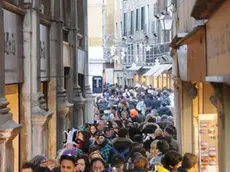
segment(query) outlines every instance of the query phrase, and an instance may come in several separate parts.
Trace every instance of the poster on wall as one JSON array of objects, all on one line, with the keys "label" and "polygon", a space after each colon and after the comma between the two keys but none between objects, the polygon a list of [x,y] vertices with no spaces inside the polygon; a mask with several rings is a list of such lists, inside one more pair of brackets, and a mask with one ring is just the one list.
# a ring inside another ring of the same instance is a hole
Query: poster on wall
[{"label": "poster on wall", "polygon": [[217,115],[215,114],[200,114],[199,117],[199,151],[200,167],[200,171],[203,172],[218,172],[218,156],[217,149],[218,151],[217,128],[218,130],[217,123]]}]

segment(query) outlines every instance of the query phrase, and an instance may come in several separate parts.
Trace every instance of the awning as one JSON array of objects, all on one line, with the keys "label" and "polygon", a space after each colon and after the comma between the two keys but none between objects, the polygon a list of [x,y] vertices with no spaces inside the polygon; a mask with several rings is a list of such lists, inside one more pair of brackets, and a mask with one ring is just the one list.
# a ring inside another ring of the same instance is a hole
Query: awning
[{"label": "awning", "polygon": [[146,72],[143,76],[152,76],[158,69],[159,71],[159,66],[161,65],[157,65],[153,66],[150,70]]},{"label": "awning", "polygon": [[170,69],[172,66],[171,64],[166,64],[164,65],[159,65],[159,69],[153,74],[154,77],[158,77],[160,75],[165,71]]},{"label": "awning", "polygon": [[131,67],[126,70],[128,71],[137,71],[141,69],[143,67],[141,66],[136,66],[135,65],[131,66]]},{"label": "awning", "polygon": [[171,65],[170,63],[165,71],[170,71],[168,70],[172,69],[172,63]]},{"label": "awning", "polygon": [[143,66],[143,69],[150,69],[154,66]]}]

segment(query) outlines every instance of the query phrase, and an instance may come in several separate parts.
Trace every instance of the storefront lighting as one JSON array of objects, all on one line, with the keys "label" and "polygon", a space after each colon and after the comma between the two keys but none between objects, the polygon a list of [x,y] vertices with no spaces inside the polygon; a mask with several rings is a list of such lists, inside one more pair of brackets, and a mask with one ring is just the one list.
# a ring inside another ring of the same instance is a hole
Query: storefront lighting
[{"label": "storefront lighting", "polygon": [[173,21],[172,15],[171,17],[169,14],[165,14],[167,15],[164,15],[160,17],[160,21],[162,29],[162,30],[167,31],[167,30],[171,30]]}]

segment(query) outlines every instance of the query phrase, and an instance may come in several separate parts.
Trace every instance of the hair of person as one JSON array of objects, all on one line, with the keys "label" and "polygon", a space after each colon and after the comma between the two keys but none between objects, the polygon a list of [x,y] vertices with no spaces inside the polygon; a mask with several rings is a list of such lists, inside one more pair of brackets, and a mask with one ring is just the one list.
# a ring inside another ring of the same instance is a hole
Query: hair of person
[{"label": "hair of person", "polygon": [[164,154],[168,151],[170,147],[169,146],[168,142],[164,140],[159,140],[157,143],[157,150],[158,148],[160,152]]},{"label": "hair of person", "polygon": [[66,155],[62,155],[60,158],[60,163],[61,165],[62,161],[67,160],[71,161],[71,163],[72,161],[75,166],[76,164],[76,158],[72,156]]},{"label": "hair of person", "polygon": [[136,152],[140,153],[143,155],[141,156],[146,156],[146,152],[145,149],[144,149],[142,144],[138,143],[134,143],[131,145],[131,149],[129,151],[129,157],[133,157],[131,156]]},{"label": "hair of person", "polygon": [[157,120],[155,116],[151,116],[151,118],[149,118],[147,122],[157,123],[156,122]]},{"label": "hair of person", "polygon": [[121,137],[126,137],[128,133],[128,130],[125,128],[120,128],[118,132],[118,136]]},{"label": "hair of person", "polygon": [[84,147],[82,149],[83,152],[88,153],[88,151],[90,143],[90,137],[91,137],[89,132],[87,131],[79,131],[79,133],[82,133],[84,141]]},{"label": "hair of person", "polygon": [[142,156],[137,156],[134,161],[134,168],[137,169],[146,169],[148,165],[148,162],[146,158]]},{"label": "hair of person", "polygon": [[35,172],[51,172],[51,170],[49,168],[45,167],[39,167],[35,169]]},{"label": "hair of person", "polygon": [[171,171],[172,170],[174,170],[170,167],[173,167],[177,165],[178,163],[182,161],[182,157],[178,152],[174,151],[168,151],[162,159],[162,163],[165,168]]},{"label": "hair of person", "polygon": [[89,148],[88,155],[89,155],[94,152],[99,151],[100,151],[100,147],[96,145],[94,146],[90,146]]},{"label": "hair of person", "polygon": [[143,140],[142,135],[138,134],[137,134],[133,136],[133,141],[136,142],[141,143]]},{"label": "hair of person", "polygon": [[119,167],[125,163],[125,159],[120,155],[118,154],[116,154],[112,156],[111,165],[111,167]]},{"label": "hair of person", "polygon": [[143,155],[139,152],[134,152],[131,157],[131,161],[134,162],[134,160],[137,158],[135,157],[141,156]]},{"label": "hair of person", "polygon": [[35,168],[35,165],[33,163],[29,162],[25,162],[22,166],[22,169],[32,169],[33,172],[34,172]]},{"label": "hair of person", "polygon": [[161,128],[159,128],[155,130],[154,135],[157,136],[155,135],[159,136],[163,136],[163,132]]},{"label": "hair of person", "polygon": [[89,158],[85,155],[78,155],[76,159],[76,164],[78,160],[83,159],[85,162],[85,166],[86,170],[89,170],[89,164],[90,166]]},{"label": "hair of person", "polygon": [[164,130],[171,136],[173,136],[175,134],[175,130],[173,126],[171,125],[167,125]]},{"label": "hair of person", "polygon": [[93,158],[91,161],[90,165],[92,168],[92,166],[95,162],[100,161],[103,165],[105,168],[105,163],[103,159],[101,158]]},{"label": "hair of person", "polygon": [[146,114],[147,114],[151,113],[151,109],[146,109]]},{"label": "hair of person", "polygon": [[182,163],[182,167],[186,169],[190,169],[196,164],[197,164],[198,159],[196,155],[191,153],[185,153],[184,157],[183,155]]},{"label": "hair of person", "polygon": [[157,147],[157,142],[160,140],[154,140],[151,144],[151,146],[149,147],[153,148],[154,146]]},{"label": "hair of person", "polygon": [[36,169],[37,168],[40,166],[40,165],[42,161],[46,160],[46,157],[42,155],[37,155],[31,159],[30,162],[34,164]]}]

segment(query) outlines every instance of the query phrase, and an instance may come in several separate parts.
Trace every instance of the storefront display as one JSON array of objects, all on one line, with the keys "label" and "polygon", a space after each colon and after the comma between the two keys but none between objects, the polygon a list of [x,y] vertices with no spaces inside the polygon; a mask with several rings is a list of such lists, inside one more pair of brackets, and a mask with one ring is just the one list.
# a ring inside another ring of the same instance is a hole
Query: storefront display
[{"label": "storefront display", "polygon": [[[10,112],[12,115],[13,120],[17,123],[19,123],[19,90],[19,85],[17,84],[13,84],[11,85],[5,85],[5,87],[6,99],[11,103],[7,106],[10,108]],[[18,136],[13,140],[14,158],[14,171],[19,171],[19,163],[20,159],[19,158],[19,136]]]},{"label": "storefront display", "polygon": [[218,157],[217,150],[218,146],[217,137],[217,115],[215,114],[200,114],[199,117],[199,145],[200,171],[203,172],[218,172]]}]

